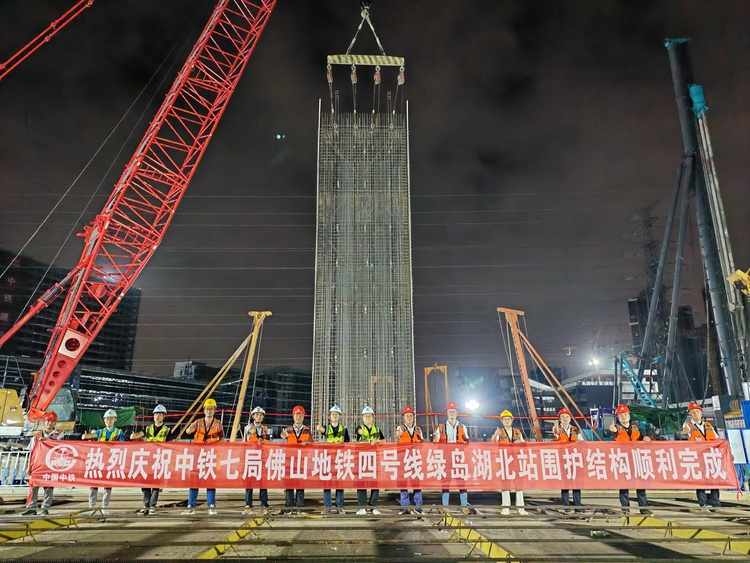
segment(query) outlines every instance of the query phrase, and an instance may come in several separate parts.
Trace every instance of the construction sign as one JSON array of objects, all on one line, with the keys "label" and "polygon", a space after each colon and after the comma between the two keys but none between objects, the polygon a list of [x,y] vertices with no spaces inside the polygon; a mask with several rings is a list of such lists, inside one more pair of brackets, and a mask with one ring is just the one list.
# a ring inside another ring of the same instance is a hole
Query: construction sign
[{"label": "construction sign", "polygon": [[483,443],[457,444],[335,444],[313,443],[302,445],[267,442],[260,446],[250,443],[216,443],[212,444],[127,442],[41,441],[35,445],[30,466],[30,484],[34,486],[64,485],[114,487],[257,488],[288,489],[292,488],[393,489],[465,489],[491,491],[507,489],[666,489],[739,488],[728,443],[722,439],[708,442],[680,442],[670,441],[646,443],[586,442],[575,444],[541,443],[507,444]]}]

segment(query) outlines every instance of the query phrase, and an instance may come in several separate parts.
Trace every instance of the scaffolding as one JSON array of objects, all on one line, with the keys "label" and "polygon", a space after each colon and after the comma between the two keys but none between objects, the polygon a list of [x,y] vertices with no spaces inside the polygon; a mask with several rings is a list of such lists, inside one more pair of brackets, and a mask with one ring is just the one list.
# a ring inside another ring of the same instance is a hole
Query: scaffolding
[{"label": "scaffolding", "polygon": [[332,112],[321,110],[319,115],[315,308],[313,364],[312,423],[325,421],[332,405],[336,404],[343,410],[343,421],[353,432],[364,406],[371,406],[375,412],[375,423],[389,438],[400,420],[401,409],[408,404],[414,406],[415,392],[411,258],[410,200],[408,139],[408,109],[402,113],[393,111],[389,104],[385,113],[338,112],[338,103],[332,103]]}]

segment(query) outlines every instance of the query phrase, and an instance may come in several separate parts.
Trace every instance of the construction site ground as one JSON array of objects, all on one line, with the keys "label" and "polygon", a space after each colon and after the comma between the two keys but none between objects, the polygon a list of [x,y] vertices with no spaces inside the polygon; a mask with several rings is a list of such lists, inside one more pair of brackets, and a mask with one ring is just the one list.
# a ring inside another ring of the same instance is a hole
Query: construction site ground
[{"label": "construction site ground", "polygon": [[[186,506],[187,490],[163,490],[155,515],[141,516],[136,513],[142,506],[140,489],[114,489],[110,506],[105,510],[88,510],[88,488],[56,488],[55,502],[48,516],[22,516],[27,488],[4,490],[0,521],[0,559],[60,560],[67,559],[121,560],[126,559],[181,560],[199,558],[238,558],[262,561],[463,561],[486,560],[540,562],[593,561],[644,561],[747,560],[750,549],[750,501],[728,491],[722,491],[722,507],[709,513],[700,511],[693,491],[654,491],[649,493],[651,515],[642,515],[636,506],[625,515],[619,507],[617,491],[584,491],[584,512],[564,511],[559,501],[559,491],[527,491],[525,517],[514,508],[508,516],[501,515],[498,493],[472,493],[469,498],[478,513],[466,515],[454,505],[448,514],[443,513],[439,492],[426,491],[422,514],[400,515],[397,490],[381,492],[380,515],[357,515],[355,491],[347,491],[346,514],[322,515],[322,490],[306,490],[306,505],[302,514],[282,515],[284,491],[270,491],[270,514],[244,515],[244,490],[218,490],[217,515],[210,515],[202,497],[194,515],[181,515]],[[458,493],[453,491],[451,501],[457,501]]]}]

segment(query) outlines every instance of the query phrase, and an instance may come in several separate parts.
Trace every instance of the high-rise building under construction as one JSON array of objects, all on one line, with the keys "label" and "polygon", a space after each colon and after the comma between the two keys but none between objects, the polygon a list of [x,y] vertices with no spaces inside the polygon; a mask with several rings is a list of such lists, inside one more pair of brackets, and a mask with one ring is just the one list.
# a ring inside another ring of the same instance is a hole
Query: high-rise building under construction
[{"label": "high-rise building under construction", "polygon": [[[341,111],[341,104],[331,85],[331,106],[321,105],[318,140],[317,223],[312,414],[313,425],[325,419],[332,405],[337,404],[344,413],[344,422],[352,431],[364,407],[369,405],[376,413],[375,423],[389,438],[398,423],[402,408],[407,405],[414,406],[415,394],[411,257],[409,149],[408,111],[403,101],[403,58],[359,55],[329,56],[329,84],[332,84],[332,65],[341,64],[352,84],[355,95],[349,111]],[[356,70],[374,71],[373,99],[377,100],[380,88],[380,66],[400,66],[395,82],[395,96],[389,92],[382,112],[375,101],[372,110],[356,112]]]}]

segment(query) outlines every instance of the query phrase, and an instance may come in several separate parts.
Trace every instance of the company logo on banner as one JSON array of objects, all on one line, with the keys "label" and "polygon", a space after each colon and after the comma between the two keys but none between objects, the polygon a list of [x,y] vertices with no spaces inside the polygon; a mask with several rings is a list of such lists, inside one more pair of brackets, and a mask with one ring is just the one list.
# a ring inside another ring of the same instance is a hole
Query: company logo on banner
[{"label": "company logo on banner", "polygon": [[296,488],[418,488],[425,489],[466,488],[490,491],[501,489],[610,489],[629,488],[662,489],[737,488],[738,484],[728,443],[722,439],[708,442],[586,442],[578,444],[536,443],[512,444],[473,443],[467,444],[335,444],[313,443],[305,445],[234,443],[197,444],[182,442],[90,442],[74,441],[52,445],[51,441],[38,441],[32,454],[30,483],[35,486],[61,481],[87,486],[123,487]]}]

